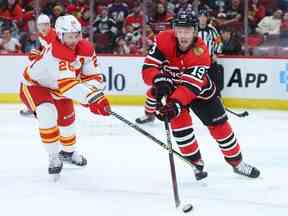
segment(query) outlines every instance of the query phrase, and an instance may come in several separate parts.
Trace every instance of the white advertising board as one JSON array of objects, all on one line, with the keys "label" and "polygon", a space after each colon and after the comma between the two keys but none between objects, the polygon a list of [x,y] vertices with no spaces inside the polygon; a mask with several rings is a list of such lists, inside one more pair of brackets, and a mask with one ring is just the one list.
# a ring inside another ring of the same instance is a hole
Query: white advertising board
[{"label": "white advertising board", "polygon": [[224,58],[219,60],[224,66],[224,71],[225,87],[223,93],[224,97],[242,98],[251,99],[275,99],[288,100],[288,60],[282,59],[265,59],[233,58]]},{"label": "white advertising board", "polygon": [[[288,100],[288,60],[280,59],[226,58],[222,58],[218,61],[222,63],[225,69],[225,86],[223,94],[224,97],[255,99],[273,99]],[[131,96],[144,94],[147,88],[142,81],[141,70],[144,58],[142,57],[99,56],[98,59],[99,66],[105,78],[106,86],[106,93],[109,95],[126,95]],[[18,93],[19,84],[23,69],[28,61],[26,56],[0,56],[1,73],[2,73],[0,84],[0,93]]]}]

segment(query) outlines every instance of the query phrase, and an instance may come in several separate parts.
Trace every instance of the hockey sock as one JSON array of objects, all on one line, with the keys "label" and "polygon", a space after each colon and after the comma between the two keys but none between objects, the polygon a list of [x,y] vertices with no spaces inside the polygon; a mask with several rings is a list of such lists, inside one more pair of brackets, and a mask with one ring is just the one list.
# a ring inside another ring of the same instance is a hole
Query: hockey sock
[{"label": "hockey sock", "polygon": [[176,142],[182,155],[186,157],[194,164],[200,163],[200,161],[203,167],[201,155],[197,141],[195,136],[193,127],[192,126],[192,120],[188,110],[184,110],[180,113],[179,117],[176,118],[171,121],[172,132]]},{"label": "hockey sock", "polygon": [[218,124],[213,126],[208,126],[209,131],[212,136],[217,142],[223,154],[225,159],[230,165],[235,166],[236,166],[241,162],[242,158],[240,147],[240,146],[234,133],[228,121],[227,121],[222,124]]},{"label": "hockey sock", "polygon": [[156,107],[156,103],[157,103],[156,99],[152,96],[151,91],[148,91],[146,94],[146,98],[144,107],[145,111],[145,114],[153,114],[155,111]]},{"label": "hockey sock", "polygon": [[75,133],[74,124],[71,125],[63,127],[60,127],[60,143],[61,143],[63,147],[63,151],[68,152],[73,152],[75,149],[76,137]]},{"label": "hockey sock", "polygon": [[37,121],[38,119],[39,126],[40,136],[46,150],[49,154],[52,153],[57,153],[60,151],[59,146],[59,136],[60,138],[59,130],[57,124],[57,112],[55,107],[54,104],[50,103],[43,103],[36,107]]}]

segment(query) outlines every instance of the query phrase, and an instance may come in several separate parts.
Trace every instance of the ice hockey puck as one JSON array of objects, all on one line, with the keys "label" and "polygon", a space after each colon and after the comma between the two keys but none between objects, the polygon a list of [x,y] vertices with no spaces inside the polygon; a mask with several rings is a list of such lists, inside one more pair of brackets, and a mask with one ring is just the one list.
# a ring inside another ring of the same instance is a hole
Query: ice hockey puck
[{"label": "ice hockey puck", "polygon": [[185,204],[182,208],[182,211],[185,213],[187,213],[191,211],[192,209],[193,211],[193,205],[188,203],[189,204]]}]

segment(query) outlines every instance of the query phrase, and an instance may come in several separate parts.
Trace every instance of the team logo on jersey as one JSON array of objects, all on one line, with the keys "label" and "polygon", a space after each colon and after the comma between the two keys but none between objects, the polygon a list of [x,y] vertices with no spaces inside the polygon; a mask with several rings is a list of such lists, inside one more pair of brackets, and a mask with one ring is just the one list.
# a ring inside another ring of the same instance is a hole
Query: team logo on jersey
[{"label": "team logo on jersey", "polygon": [[200,47],[197,47],[193,48],[193,51],[195,55],[200,56],[204,53],[204,49]]}]

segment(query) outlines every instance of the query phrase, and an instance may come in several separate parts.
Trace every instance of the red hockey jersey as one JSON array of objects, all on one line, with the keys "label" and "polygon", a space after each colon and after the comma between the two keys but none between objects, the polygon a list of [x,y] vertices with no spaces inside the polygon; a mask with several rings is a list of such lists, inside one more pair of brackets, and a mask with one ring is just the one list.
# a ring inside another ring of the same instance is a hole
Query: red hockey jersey
[{"label": "red hockey jersey", "polygon": [[216,89],[214,84],[210,78],[207,72],[210,66],[210,56],[207,47],[201,39],[197,37],[193,47],[185,52],[180,51],[177,45],[177,39],[173,30],[169,30],[158,33],[154,44],[145,59],[143,67],[142,74],[144,81],[147,85],[152,85],[155,76],[159,73],[164,73],[168,75],[173,79],[176,89],[170,97],[171,98],[175,99],[185,106],[191,103],[195,99],[202,99],[206,100],[212,97],[215,93]]}]

